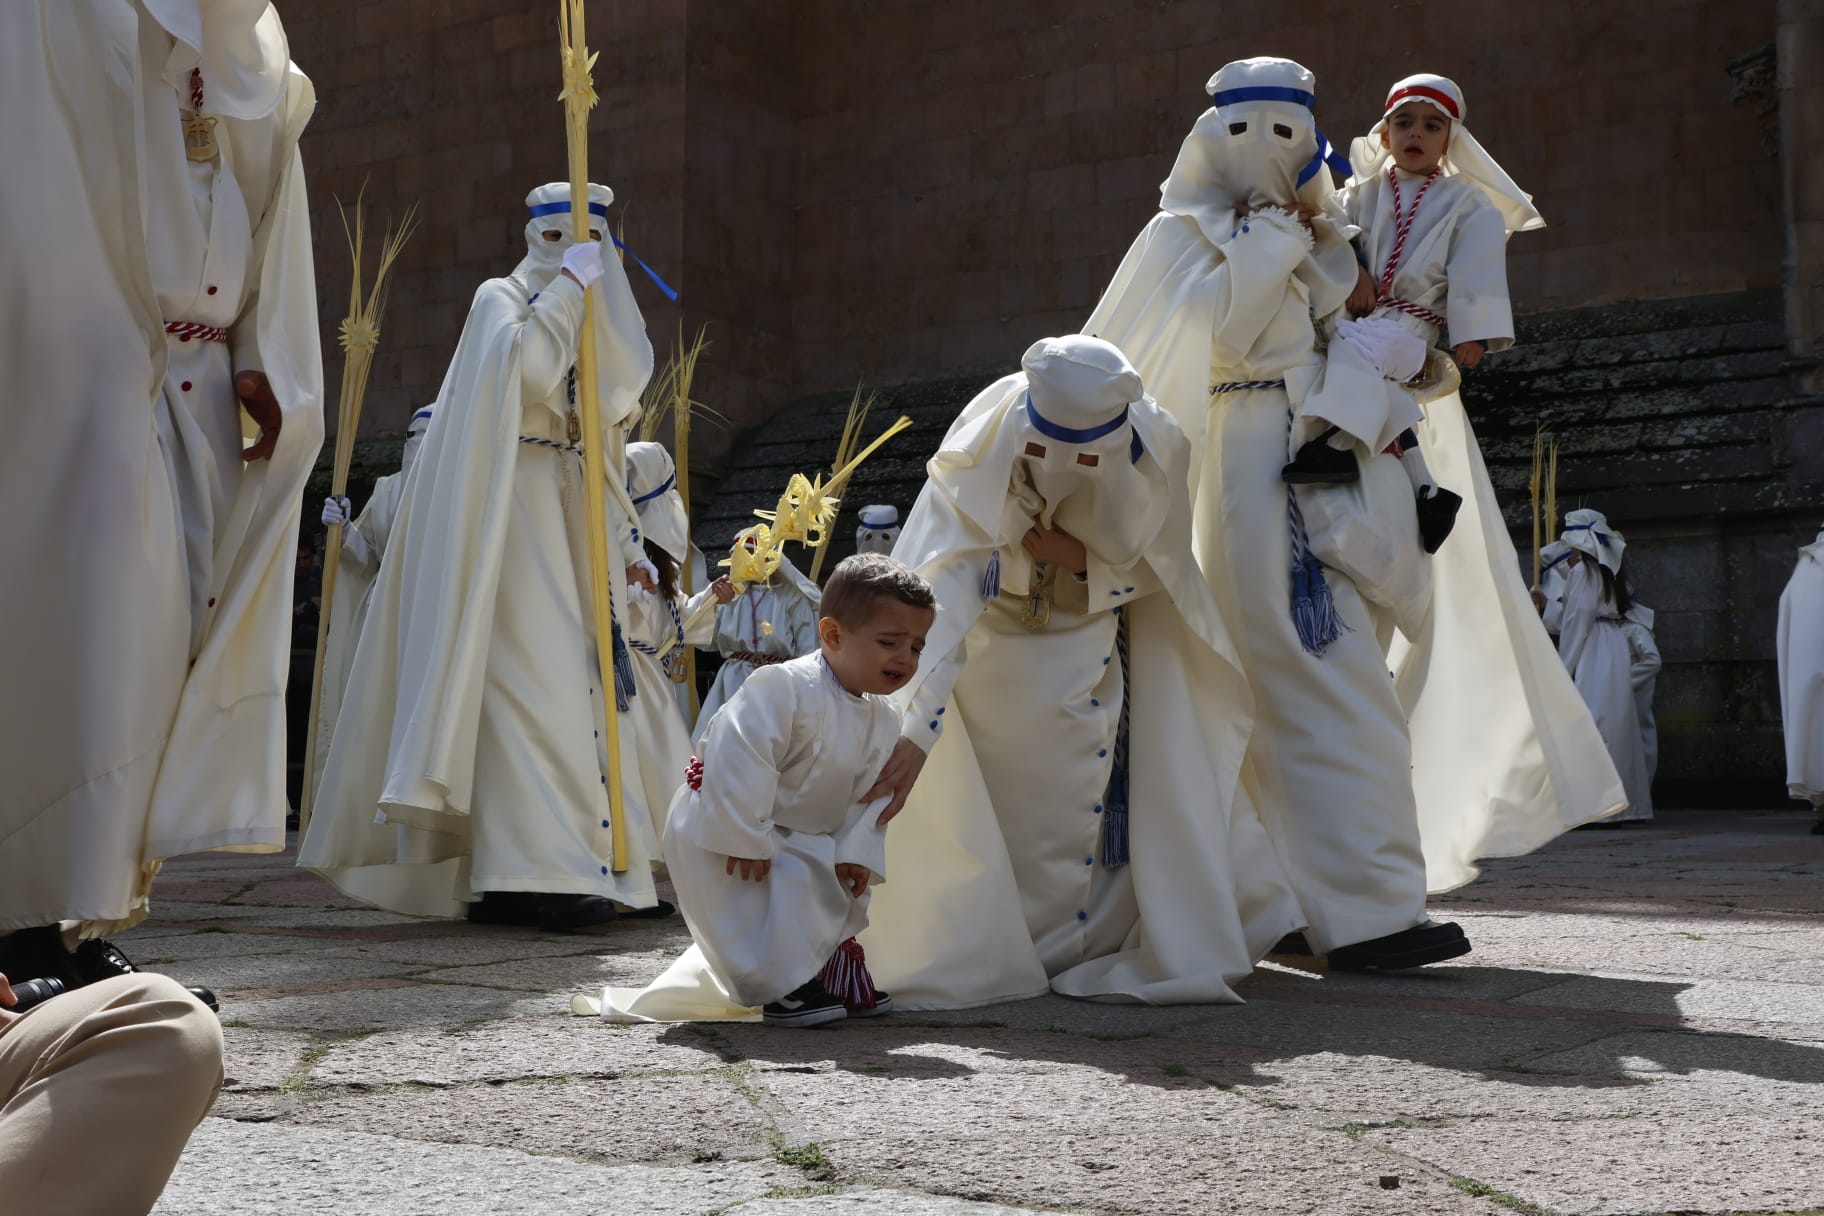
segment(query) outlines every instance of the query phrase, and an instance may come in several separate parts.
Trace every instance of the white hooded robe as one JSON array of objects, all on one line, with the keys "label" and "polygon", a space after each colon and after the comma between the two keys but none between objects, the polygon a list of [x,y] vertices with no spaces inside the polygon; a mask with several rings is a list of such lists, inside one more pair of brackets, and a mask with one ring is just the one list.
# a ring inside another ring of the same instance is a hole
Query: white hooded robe
[{"label": "white hooded robe", "polygon": [[1776,639],[1788,786],[1791,796],[1824,808],[1824,531],[1815,542],[1800,549],[1798,562],[1780,600]]},{"label": "white hooded robe", "polygon": [[[0,358],[13,402],[0,469],[0,506],[16,521],[3,543],[7,568],[31,578],[0,600],[0,634],[14,650],[0,689],[0,872],[0,931],[78,920],[88,936],[126,928],[146,916],[148,887],[163,858],[200,850],[278,851],[285,845],[285,694],[301,492],[323,439],[322,379],[308,208],[296,142],[316,103],[310,81],[289,64],[283,28],[269,5],[112,1],[18,0],[0,15],[0,113],[5,114],[0,206],[12,233],[0,246]],[[273,459],[242,465],[243,414],[231,380],[238,370],[264,370],[284,416]],[[219,155],[211,162],[188,161],[181,131],[193,66],[200,66]],[[167,321],[227,328],[229,342],[189,340],[164,332]]]}]

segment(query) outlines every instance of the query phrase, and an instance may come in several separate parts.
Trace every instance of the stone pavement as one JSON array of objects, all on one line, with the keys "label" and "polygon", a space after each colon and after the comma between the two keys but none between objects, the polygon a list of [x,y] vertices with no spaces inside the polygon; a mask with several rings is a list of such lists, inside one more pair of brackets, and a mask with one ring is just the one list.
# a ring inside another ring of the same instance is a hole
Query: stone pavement
[{"label": "stone pavement", "polygon": [[359,907],[282,858],[210,854],[170,864],[155,889],[153,919],[119,940],[137,962],[222,993],[229,1083],[159,1204],[160,1216],[487,1212],[552,1216],[914,1216],[1064,1211],[1098,1213],[1544,1214],[1761,1213],[1824,1210],[1824,847],[1800,812],[1664,814],[1656,824],[1574,833],[1534,857],[1491,864],[1480,881],[1437,902],[1475,941],[1463,963],[1406,976],[1318,975],[1268,963],[1244,988],[1247,1006],[1141,1008],[1046,998],[953,1014],[907,1014],[811,1032],[728,1026],[618,1028],[565,1013],[571,993],[652,978],[688,940],[680,922],[628,922],[582,937],[415,921]]}]

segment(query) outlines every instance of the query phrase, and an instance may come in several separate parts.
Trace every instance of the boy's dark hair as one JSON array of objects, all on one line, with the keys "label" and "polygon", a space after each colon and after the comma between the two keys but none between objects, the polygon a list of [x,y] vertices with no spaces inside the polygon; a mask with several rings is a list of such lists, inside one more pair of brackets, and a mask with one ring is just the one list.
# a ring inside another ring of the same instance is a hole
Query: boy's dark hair
[{"label": "boy's dark hair", "polygon": [[846,627],[860,627],[870,618],[877,600],[887,597],[916,608],[935,608],[935,595],[929,583],[902,562],[883,554],[867,553],[850,556],[839,563],[829,577],[822,592],[820,615],[833,618]]},{"label": "boy's dark hair", "polygon": [[668,603],[677,593],[680,570],[677,561],[667,552],[650,539],[644,539],[643,545],[646,556],[658,571],[658,595]]}]

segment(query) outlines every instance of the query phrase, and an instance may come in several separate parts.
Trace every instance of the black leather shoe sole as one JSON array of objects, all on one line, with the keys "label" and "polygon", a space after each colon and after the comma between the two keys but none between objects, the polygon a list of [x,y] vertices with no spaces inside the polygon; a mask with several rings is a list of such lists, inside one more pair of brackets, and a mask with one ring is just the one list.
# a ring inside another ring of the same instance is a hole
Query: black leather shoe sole
[{"label": "black leather shoe sole", "polygon": [[1456,923],[1433,923],[1419,926],[1380,938],[1335,949],[1329,952],[1326,960],[1331,970],[1354,971],[1388,971],[1413,969],[1459,957],[1471,952],[1471,944]]}]

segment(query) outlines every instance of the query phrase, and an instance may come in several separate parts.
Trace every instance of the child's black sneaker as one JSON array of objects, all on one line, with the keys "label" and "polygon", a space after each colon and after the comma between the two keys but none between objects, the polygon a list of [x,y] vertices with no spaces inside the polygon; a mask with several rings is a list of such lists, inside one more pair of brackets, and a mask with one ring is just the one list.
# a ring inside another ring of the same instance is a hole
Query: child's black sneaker
[{"label": "child's black sneaker", "polygon": [[853,1004],[845,1006],[848,1016],[855,1019],[879,1017],[892,1012],[892,997],[887,991],[875,990],[873,1005],[861,1005]]},{"label": "child's black sneaker", "polygon": [[763,1006],[763,1020],[766,1025],[794,1028],[807,1028],[842,1020],[850,1015],[840,1000],[827,993],[819,980],[814,978],[788,994]]},{"label": "child's black sneaker", "polygon": [[1334,448],[1327,440],[1339,430],[1333,426],[1323,434],[1309,441],[1302,446],[1293,460],[1282,468],[1282,479],[1289,484],[1345,484],[1357,482],[1360,477],[1359,463],[1353,450]]},{"label": "child's black sneaker", "polygon": [[1423,548],[1429,554],[1435,553],[1452,531],[1463,499],[1452,491],[1429,486],[1430,494],[1420,491],[1417,503],[1417,513]]}]

